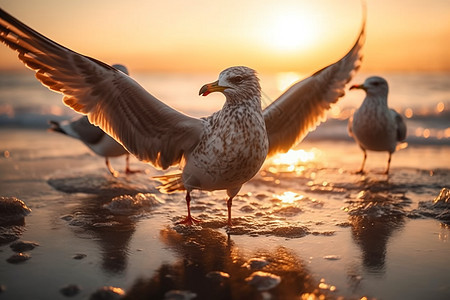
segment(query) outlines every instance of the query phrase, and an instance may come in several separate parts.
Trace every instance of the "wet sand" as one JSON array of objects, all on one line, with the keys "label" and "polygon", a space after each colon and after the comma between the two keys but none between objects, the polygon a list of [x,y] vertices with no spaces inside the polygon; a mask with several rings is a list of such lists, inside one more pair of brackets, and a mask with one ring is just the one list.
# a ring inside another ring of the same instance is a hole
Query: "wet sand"
[{"label": "wet sand", "polygon": [[[394,154],[389,178],[381,174],[385,167],[387,154],[369,152],[366,175],[353,174],[360,166],[362,154],[355,144],[345,141],[336,142],[307,140],[300,144],[305,160],[287,164],[269,160],[258,175],[245,185],[233,202],[232,214],[234,225],[231,229],[226,227],[226,194],[222,192],[193,192],[192,214],[203,220],[200,226],[187,227],[175,224],[187,214],[183,193],[162,195],[154,188],[158,183],[152,177],[162,173],[134,159],[131,166],[145,172],[114,178],[107,172],[103,159],[95,156],[79,142],[41,130],[15,129],[0,129],[2,156],[0,160],[0,197],[18,197],[33,211],[23,218],[0,225],[0,299],[90,299],[103,287],[115,287],[102,293],[133,299],[305,299],[323,295],[328,299],[441,299],[450,298],[449,193],[450,172],[449,163],[450,146],[411,146]],[[35,242],[35,248],[14,250],[11,245],[18,241]],[[125,158],[115,158],[110,161],[118,171],[124,171]],[[7,261],[19,252],[28,255],[26,260],[14,262]]]}]

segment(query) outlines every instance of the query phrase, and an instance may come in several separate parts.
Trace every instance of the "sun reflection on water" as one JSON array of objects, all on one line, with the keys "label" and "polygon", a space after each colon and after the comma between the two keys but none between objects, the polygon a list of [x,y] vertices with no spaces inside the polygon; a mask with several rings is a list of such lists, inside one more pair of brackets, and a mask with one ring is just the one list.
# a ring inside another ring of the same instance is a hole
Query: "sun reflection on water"
[{"label": "sun reflection on water", "polygon": [[302,150],[304,149],[294,150],[292,149],[287,152],[278,155],[273,159],[273,163],[279,165],[296,165],[296,164],[308,162],[314,160],[315,156],[316,155],[314,150],[308,151]]},{"label": "sun reflection on water", "polygon": [[287,191],[280,195],[275,195],[276,198],[282,201],[282,203],[290,204],[294,203],[299,200],[301,200],[305,197],[304,196],[291,191]]},{"label": "sun reflection on water", "polygon": [[279,168],[286,172],[295,172],[300,173],[305,170],[305,163],[311,162],[315,160],[319,150],[315,149],[309,150],[311,151],[306,151],[302,149],[296,150],[291,149],[288,152],[279,154],[272,158],[271,163],[277,167],[270,167],[268,170],[276,174]]}]

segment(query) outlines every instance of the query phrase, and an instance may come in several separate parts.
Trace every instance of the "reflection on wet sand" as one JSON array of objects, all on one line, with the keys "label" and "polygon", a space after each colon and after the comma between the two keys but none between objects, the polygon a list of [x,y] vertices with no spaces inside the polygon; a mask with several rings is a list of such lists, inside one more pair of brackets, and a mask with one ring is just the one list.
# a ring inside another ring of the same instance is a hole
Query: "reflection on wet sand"
[{"label": "reflection on wet sand", "polygon": [[410,203],[409,199],[402,194],[395,194],[395,189],[392,189],[386,181],[378,182],[374,181],[369,184],[365,183],[364,189],[356,197],[356,199],[348,201],[350,205],[348,209],[352,235],[355,242],[361,248],[363,261],[363,266],[368,272],[382,274],[385,272],[385,267],[386,249],[390,238],[394,232],[402,228],[405,222],[405,218],[406,214],[405,209]]},{"label": "reflection on wet sand", "polygon": [[[165,246],[159,251],[168,251],[176,255],[177,259],[155,264],[149,277],[132,278],[132,283],[121,287],[127,290],[125,299],[163,299],[169,296],[178,299],[240,299],[302,299],[313,295],[334,298],[341,294],[342,285],[334,287],[320,281],[319,277],[306,267],[308,263],[300,258],[299,249],[285,247],[281,243],[271,249],[257,250],[251,253],[244,253],[233,240],[240,238],[261,240],[268,236],[277,238],[300,239],[309,235],[333,236],[343,228],[349,227],[354,243],[360,248],[362,261],[356,260],[347,272],[350,287],[353,291],[352,295],[361,295],[360,284],[366,282],[366,274],[384,275],[387,270],[387,251],[392,236],[403,227],[410,216],[411,200],[405,196],[411,188],[428,189],[431,184],[437,185],[436,178],[425,177],[418,183],[410,183],[407,177],[416,170],[407,170],[393,174],[393,180],[375,175],[368,177],[356,175],[345,170],[319,167],[309,162],[308,168],[295,164],[294,169],[276,170],[268,166],[246,185],[248,192],[237,197],[234,202],[235,224],[231,229],[224,230],[224,205],[220,194],[202,192],[198,194],[192,208],[203,221],[200,226],[187,227],[175,224],[184,208],[180,195],[155,195],[164,199],[164,205],[152,206],[153,194],[138,194],[152,188],[140,189],[149,181],[147,176],[135,176],[132,182],[124,178],[112,179],[90,174],[80,179],[73,177],[51,178],[48,183],[56,189],[70,193],[83,193],[96,192],[95,196],[82,198],[63,218],[78,237],[92,240],[100,246],[102,272],[108,275],[125,274],[129,266],[133,236],[139,226],[138,222],[150,214],[170,224],[145,229],[154,236],[155,232]],[[140,201],[136,208],[126,205]],[[151,254],[143,259],[153,260]],[[446,204],[447,197],[441,197]],[[128,193],[135,196],[122,196]]]},{"label": "reflection on wet sand", "polygon": [[70,226],[78,237],[84,238],[86,237],[98,243],[102,259],[101,267],[105,272],[114,274],[124,272],[127,268],[127,263],[129,251],[129,244],[136,228],[136,221],[126,216],[117,215],[113,215],[103,208],[103,204],[108,203],[111,198],[97,197],[90,197],[83,200],[78,206],[74,208],[71,214],[63,216],[68,221]]},{"label": "reflection on wet sand", "polygon": [[[129,244],[136,229],[137,219],[130,216],[150,210],[157,201],[151,194],[141,194],[140,191],[146,191],[146,187],[137,180],[129,181],[127,177],[121,178],[110,178],[112,176],[100,175],[94,173],[81,176],[72,175],[68,177],[64,174],[48,180],[49,185],[58,190],[68,193],[80,193],[95,194],[92,196],[83,198],[77,206],[73,208],[69,214],[63,215],[62,219],[66,220],[77,236],[86,238],[96,241],[101,248],[102,268],[106,273],[123,273],[127,268],[127,262],[129,254]],[[124,195],[135,195],[133,196],[122,196]]]},{"label": "reflection on wet sand", "polygon": [[389,239],[395,231],[401,228],[404,223],[404,217],[402,216],[373,217],[355,216],[351,216],[350,218],[352,234],[356,244],[358,244],[361,248],[363,259],[363,266],[367,271],[375,273],[384,273],[386,252],[386,248],[388,244]]},{"label": "reflection on wet sand", "polygon": [[[179,256],[178,260],[171,264],[163,263],[154,276],[147,278],[140,278],[129,290],[125,299],[163,299],[167,294],[176,291],[190,295],[195,294],[197,299],[266,299],[271,296],[275,299],[294,299],[303,294],[315,293],[318,297],[320,293],[317,288],[319,283],[315,282],[304,263],[288,249],[280,246],[273,251],[262,250],[252,254],[252,257],[245,257],[236,246],[230,237],[212,229],[204,228],[187,228],[183,226],[173,228],[166,228],[161,231],[160,238],[167,246]],[[281,277],[281,281],[271,289],[265,290],[265,279],[253,284],[249,284],[249,279],[252,274],[260,270],[272,275]],[[251,258],[260,258],[268,263],[257,265],[253,270],[246,262]]]}]

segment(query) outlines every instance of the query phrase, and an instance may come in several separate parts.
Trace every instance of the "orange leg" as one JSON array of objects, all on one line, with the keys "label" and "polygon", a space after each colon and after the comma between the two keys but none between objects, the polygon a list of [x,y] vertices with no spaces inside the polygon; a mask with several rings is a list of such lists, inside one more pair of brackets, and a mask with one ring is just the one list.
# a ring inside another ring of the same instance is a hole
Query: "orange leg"
[{"label": "orange leg", "polygon": [[107,167],[109,171],[113,177],[118,177],[119,175],[119,173],[113,169],[109,161],[108,157],[105,157],[105,162]]},{"label": "orange leg", "polygon": [[188,213],[187,217],[183,220],[177,223],[178,224],[191,225],[196,224],[201,222],[201,220],[194,218],[191,216],[190,207],[191,198],[189,192],[187,192],[186,197],[186,201]]},{"label": "orange leg", "polygon": [[363,174],[365,173],[364,170],[366,160],[367,156],[366,150],[364,149],[362,149],[364,154],[363,161],[361,167],[359,171],[357,171],[357,174]]},{"label": "orange leg", "polygon": [[389,153],[389,155],[387,167],[384,173],[384,174],[389,175],[390,166],[392,153]]},{"label": "orange leg", "polygon": [[231,213],[232,201],[233,197],[231,197],[227,200],[228,216],[228,221],[227,225],[231,227],[232,225],[231,217]]},{"label": "orange leg", "polygon": [[140,170],[131,170],[129,166],[129,159],[130,155],[128,154],[126,154],[126,166],[125,173],[128,174],[141,173],[144,171]]}]

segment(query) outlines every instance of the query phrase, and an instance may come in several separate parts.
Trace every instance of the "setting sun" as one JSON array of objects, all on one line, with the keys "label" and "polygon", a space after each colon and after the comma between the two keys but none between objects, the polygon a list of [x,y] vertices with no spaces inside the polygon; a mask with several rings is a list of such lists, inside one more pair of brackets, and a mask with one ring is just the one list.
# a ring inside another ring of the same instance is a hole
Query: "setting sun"
[{"label": "setting sun", "polygon": [[316,26],[313,26],[313,20],[305,14],[300,15],[295,12],[290,11],[282,13],[276,15],[272,22],[267,22],[268,28],[266,29],[267,45],[279,51],[290,51],[306,49],[316,42],[317,36]]},{"label": "setting sun", "polygon": [[[73,50],[108,63],[120,62],[125,63],[134,71],[168,71],[172,72],[201,71],[215,71],[234,65],[250,66],[260,72],[302,72],[310,74],[339,59],[353,44],[361,27],[363,10],[360,0],[333,1],[329,0],[309,1],[305,0],[229,1],[225,4],[212,1],[193,0],[187,6],[178,1],[133,1],[113,3],[105,0],[90,1],[86,0],[70,1],[44,0],[30,10],[26,0],[3,0],[1,8],[28,24],[46,36]],[[448,1],[432,1],[428,4],[417,0],[391,2],[384,1],[367,1],[367,41],[364,51],[365,58],[361,70],[438,70],[445,71],[450,69],[449,50]],[[0,70],[22,69],[14,53],[5,47],[0,47]],[[406,6],[409,13],[403,13]],[[70,16],[62,12],[70,11]]]}]

